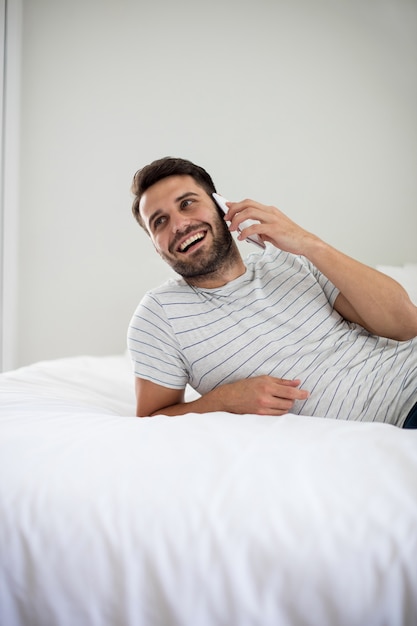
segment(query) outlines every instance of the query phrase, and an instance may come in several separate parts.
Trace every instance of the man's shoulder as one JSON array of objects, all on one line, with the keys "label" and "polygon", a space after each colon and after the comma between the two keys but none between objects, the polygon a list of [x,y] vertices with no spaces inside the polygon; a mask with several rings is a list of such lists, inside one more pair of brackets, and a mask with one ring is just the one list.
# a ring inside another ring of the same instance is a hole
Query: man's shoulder
[{"label": "man's shoulder", "polygon": [[150,294],[161,294],[177,290],[181,290],[187,287],[187,284],[183,278],[179,276],[173,276],[168,278],[162,283],[150,289],[147,293]]},{"label": "man's shoulder", "polygon": [[267,245],[266,249],[261,252],[255,252],[250,254],[246,257],[245,262],[247,268],[264,269],[274,265],[279,266],[292,266],[300,264],[304,264],[304,258],[281,250],[272,245]]},{"label": "man's shoulder", "polygon": [[148,290],[143,297],[141,301],[141,305],[152,302],[160,304],[160,305],[169,302],[172,298],[174,300],[182,294],[186,294],[190,291],[190,287],[182,277],[178,276],[179,277],[170,277],[163,283]]}]

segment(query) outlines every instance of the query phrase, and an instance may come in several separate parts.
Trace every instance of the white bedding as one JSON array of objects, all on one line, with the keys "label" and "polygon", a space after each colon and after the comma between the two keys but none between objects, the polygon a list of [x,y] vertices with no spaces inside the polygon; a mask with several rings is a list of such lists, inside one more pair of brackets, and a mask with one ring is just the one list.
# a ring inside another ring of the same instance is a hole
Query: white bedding
[{"label": "white bedding", "polygon": [[406,431],[384,424],[367,424],[297,416],[265,417],[220,413],[137,419],[134,415],[133,384],[126,356],[82,357],[41,363],[0,376],[0,626],[278,626],[285,625],[350,626],[417,625],[417,431]]}]

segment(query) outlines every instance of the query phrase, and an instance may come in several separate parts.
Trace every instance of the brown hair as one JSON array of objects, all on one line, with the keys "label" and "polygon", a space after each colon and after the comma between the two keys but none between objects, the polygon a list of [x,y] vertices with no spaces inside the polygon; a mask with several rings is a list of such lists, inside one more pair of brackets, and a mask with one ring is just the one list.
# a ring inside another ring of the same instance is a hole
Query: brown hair
[{"label": "brown hair", "polygon": [[132,207],[132,212],[135,218],[142,227],[147,230],[140,214],[139,205],[141,197],[146,190],[153,185],[164,178],[171,176],[186,175],[193,177],[196,183],[201,187],[210,195],[217,191],[211,177],[206,170],[185,159],[170,157],[165,157],[154,161],[136,172],[133,179],[131,190],[135,196]]}]

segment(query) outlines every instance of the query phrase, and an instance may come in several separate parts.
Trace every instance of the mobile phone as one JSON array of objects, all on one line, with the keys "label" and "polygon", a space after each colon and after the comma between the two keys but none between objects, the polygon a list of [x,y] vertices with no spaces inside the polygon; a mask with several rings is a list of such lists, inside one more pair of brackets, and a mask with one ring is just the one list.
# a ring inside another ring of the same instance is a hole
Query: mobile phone
[{"label": "mobile phone", "polygon": [[[227,200],[220,195],[216,193],[212,193],[213,198],[219,207],[225,214],[228,212],[228,208],[226,204]],[[247,242],[252,243],[264,249],[266,245],[258,235],[251,235],[245,239]],[[260,223],[255,220],[249,220],[249,219],[240,223],[237,229],[239,233],[245,228],[253,224]]]}]

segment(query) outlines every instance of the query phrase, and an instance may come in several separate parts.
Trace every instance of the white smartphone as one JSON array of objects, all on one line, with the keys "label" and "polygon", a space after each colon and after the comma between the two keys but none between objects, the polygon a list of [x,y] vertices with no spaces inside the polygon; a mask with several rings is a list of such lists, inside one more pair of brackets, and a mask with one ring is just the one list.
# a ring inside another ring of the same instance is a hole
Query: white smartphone
[{"label": "white smartphone", "polygon": [[[212,193],[213,198],[219,207],[225,214],[228,212],[228,208],[226,204],[226,199],[220,195],[216,193]],[[252,235],[245,239],[247,242],[252,243],[264,249],[266,245],[258,235]],[[245,220],[239,224],[238,229],[239,233],[245,228],[253,224],[260,223],[255,220]]]}]

